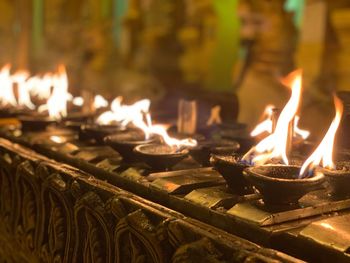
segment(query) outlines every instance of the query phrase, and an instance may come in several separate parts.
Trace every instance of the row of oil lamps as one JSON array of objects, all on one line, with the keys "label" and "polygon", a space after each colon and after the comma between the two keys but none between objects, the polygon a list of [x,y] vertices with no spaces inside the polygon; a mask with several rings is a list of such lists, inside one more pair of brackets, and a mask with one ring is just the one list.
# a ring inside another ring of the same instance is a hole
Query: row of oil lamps
[{"label": "row of oil lamps", "polygon": [[[292,166],[288,158],[296,142],[303,140],[308,136],[308,132],[298,128],[297,123],[299,119],[297,113],[302,92],[302,78],[300,70],[293,72],[287,78],[287,86],[291,88],[291,97],[281,112],[277,115],[270,107],[267,111],[268,118],[256,127],[252,135],[259,135],[263,138],[244,155],[233,154],[240,146],[238,142],[222,140],[209,140],[200,136],[193,138],[179,138],[171,137],[167,131],[167,126],[153,123],[149,112],[150,100],[142,100],[130,105],[123,104],[121,97],[115,98],[110,105],[101,97],[97,97],[104,110],[97,118],[79,115],[77,119],[67,115],[67,102],[75,100],[80,107],[83,103],[82,98],[72,98],[68,92],[68,84],[67,77],[61,68],[57,74],[51,74],[35,79],[27,77],[15,78],[10,74],[8,68],[4,67],[0,73],[0,104],[8,110],[8,105],[16,106],[21,105],[31,109],[35,107],[29,103],[31,93],[42,99],[46,99],[46,103],[37,108],[43,113],[39,115],[31,114],[19,117],[23,130],[43,129],[47,126],[62,119],[66,121],[65,126],[79,131],[81,139],[94,139],[99,143],[109,145],[123,156],[124,161],[131,162],[141,160],[150,166],[154,170],[168,170],[190,154],[194,159],[203,165],[213,165],[226,180],[231,192],[242,195],[257,190],[262,196],[263,202],[275,204],[295,204],[303,196],[311,191],[323,188],[326,181],[333,195],[347,196],[347,185],[350,185],[350,172],[345,162],[338,162],[335,166],[332,159],[334,139],[342,116],[343,106],[340,100],[335,97],[336,115],[325,136],[319,145],[305,162],[292,160]],[[13,83],[17,83],[17,102]],[[23,103],[23,97],[26,97],[26,103]],[[30,94],[24,96],[23,92]]]}]

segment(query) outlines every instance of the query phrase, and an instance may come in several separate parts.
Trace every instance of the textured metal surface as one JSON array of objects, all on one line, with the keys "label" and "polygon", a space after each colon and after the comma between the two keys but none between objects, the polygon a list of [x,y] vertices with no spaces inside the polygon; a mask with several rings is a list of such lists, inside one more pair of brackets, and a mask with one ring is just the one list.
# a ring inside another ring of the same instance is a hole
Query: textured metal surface
[{"label": "textured metal surface", "polygon": [[[341,206],[334,206],[335,202],[340,201],[340,205],[343,200],[331,200],[328,196],[316,193],[302,200],[304,206],[297,209],[310,208],[309,214],[303,214],[302,210],[296,210],[290,207],[273,212],[288,212],[280,217],[274,217],[271,224],[263,225],[244,219],[247,215],[240,217],[229,213],[220,203],[220,198],[221,193],[206,191],[204,185],[199,185],[189,190],[188,195],[194,194],[192,199],[185,196],[169,193],[150,185],[159,179],[167,180],[173,176],[179,177],[177,184],[187,177],[193,180],[213,169],[209,168],[196,168],[189,162],[182,163],[175,169],[188,169],[152,174],[139,163],[125,163],[121,161],[118,154],[99,161],[87,161],[74,157],[80,150],[89,147],[89,143],[83,143],[70,138],[69,144],[77,145],[79,149],[68,155],[57,146],[42,140],[38,143],[35,137],[45,137],[41,134],[31,135],[31,139],[26,135],[14,136],[13,132],[0,132],[1,135],[13,141],[30,147],[46,156],[71,165],[78,169],[86,172],[94,178],[105,181],[112,185],[117,186],[144,198],[143,201],[157,203],[179,212],[188,218],[194,218],[205,223],[207,230],[219,228],[230,234],[239,236],[262,245],[271,247],[307,260],[319,262],[329,262],[335,258],[339,261],[345,261],[349,259],[348,254],[340,250],[331,249],[325,244],[319,243],[315,239],[307,238],[299,234],[303,229],[314,222],[332,217],[335,210],[340,214],[346,214],[350,211]],[[237,205],[247,204],[247,196],[234,196],[227,192],[221,200],[233,200],[230,198],[237,198]],[[318,209],[316,204],[324,204],[328,202],[327,209]],[[259,196],[248,196],[249,204]],[[264,221],[269,216],[264,213],[260,220]],[[271,210],[266,211],[264,207],[260,207],[260,214],[262,210],[271,214]],[[312,207],[316,207],[316,215],[311,213]]]},{"label": "textured metal surface", "polygon": [[234,206],[228,210],[228,213],[235,216],[248,221],[258,224],[262,226],[267,226],[305,218],[317,215],[321,215],[326,213],[330,213],[336,211],[340,211],[346,209],[350,209],[350,199],[349,199],[335,201],[331,200],[327,201],[321,200],[316,204],[311,205],[302,207],[302,202],[300,206],[296,207],[267,207],[263,205],[259,202],[252,202],[240,203]]},{"label": "textured metal surface", "polygon": [[165,191],[172,194],[186,194],[195,189],[200,188],[219,185],[224,183],[224,179],[215,171],[199,174],[189,174],[174,176],[169,177],[159,178],[153,181],[150,185],[150,187],[156,188],[160,190]]},{"label": "textured metal surface", "polygon": [[250,242],[188,217],[95,178],[91,174],[85,173],[73,167],[56,162],[32,151],[0,138],[0,259],[5,262],[165,262],[300,262],[299,260],[274,250],[263,248]]},{"label": "textured metal surface", "polygon": [[350,215],[345,215],[343,216],[338,216],[314,222],[309,225],[303,229],[300,233],[301,236],[312,240],[325,246],[350,254],[349,247],[350,249]]}]

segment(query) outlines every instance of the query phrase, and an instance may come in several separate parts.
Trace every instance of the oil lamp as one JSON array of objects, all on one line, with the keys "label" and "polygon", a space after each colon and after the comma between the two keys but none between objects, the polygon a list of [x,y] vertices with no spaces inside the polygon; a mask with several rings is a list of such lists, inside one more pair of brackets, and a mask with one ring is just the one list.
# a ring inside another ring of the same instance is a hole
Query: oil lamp
[{"label": "oil lamp", "polygon": [[[324,181],[324,175],[319,172],[315,173],[310,176],[300,177],[299,175],[303,169],[298,166],[289,164],[288,156],[291,151],[292,142],[297,124],[295,119],[300,100],[302,84],[301,71],[294,71],[287,79],[292,91],[291,97],[281,112],[277,120],[275,129],[272,133],[263,139],[246,154],[241,159],[249,163],[254,167],[247,168],[244,172],[244,177],[261,193],[263,201],[267,204],[295,204],[303,195],[320,187]],[[304,137],[309,135],[298,129],[299,135]],[[281,162],[284,164],[273,164]]]},{"label": "oil lamp", "polygon": [[135,152],[140,156],[141,160],[147,164],[154,170],[168,170],[176,164],[188,156],[189,151],[188,148],[195,147],[197,144],[197,140],[191,138],[179,139],[170,136],[167,131],[168,126],[159,124],[152,124],[151,116],[148,113],[147,118],[147,123],[143,126],[139,127],[144,130],[145,133],[151,135],[160,137],[160,143],[154,143],[150,145],[141,145],[135,148]]},{"label": "oil lamp", "polygon": [[310,156],[305,162],[302,167],[300,174],[301,177],[307,176],[316,172],[320,172],[324,173],[329,188],[333,196],[344,196],[349,195],[348,187],[350,184],[350,176],[348,159],[348,155],[339,155],[344,158],[342,158],[334,163],[333,160],[333,151],[335,136],[342,118],[343,110],[343,105],[341,101],[338,97],[334,96],[334,100],[336,112],[335,116],[326,134],[321,142],[318,146]]}]

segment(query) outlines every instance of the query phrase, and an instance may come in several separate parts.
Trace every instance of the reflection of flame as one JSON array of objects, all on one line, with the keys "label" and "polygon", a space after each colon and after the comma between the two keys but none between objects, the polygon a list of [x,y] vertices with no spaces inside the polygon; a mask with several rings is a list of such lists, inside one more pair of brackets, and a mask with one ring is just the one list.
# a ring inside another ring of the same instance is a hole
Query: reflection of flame
[{"label": "reflection of flame", "polygon": [[50,117],[54,119],[60,119],[63,117],[67,116],[67,101],[72,99],[71,95],[68,91],[68,80],[65,68],[63,65],[60,65],[58,69],[58,73],[54,75],[53,80],[53,89],[52,93],[49,98],[46,105],[40,106],[38,110],[41,111],[48,110]]},{"label": "reflection of flame", "polygon": [[108,107],[109,103],[108,102],[104,97],[100,95],[96,95],[94,99],[93,105],[95,109],[104,108],[104,107]]},{"label": "reflection of flame", "polygon": [[272,133],[273,125],[272,114],[273,116],[273,109],[276,107],[273,105],[267,105],[265,109],[263,114],[263,118],[266,119],[260,123],[254,128],[250,134],[253,137],[255,137],[265,132],[267,132],[270,134]]},{"label": "reflection of flame", "polygon": [[289,126],[291,122],[294,118],[298,108],[300,99],[302,82],[301,74],[301,70],[296,70],[289,75],[286,79],[289,83],[285,83],[292,88],[292,93],[291,97],[285,106],[280,115],[277,121],[276,127],[273,133],[268,136],[261,141],[246,154],[242,159],[244,161],[252,162],[256,164],[263,164],[270,160],[274,158],[281,158],[285,164],[288,164],[287,151],[288,138],[289,130]]},{"label": "reflection of flame", "polygon": [[68,140],[67,139],[61,136],[57,136],[53,135],[55,136],[50,136],[50,140],[54,142],[59,144],[60,143],[64,143]]},{"label": "reflection of flame", "polygon": [[17,104],[16,98],[14,94],[11,77],[10,76],[10,65],[8,64],[1,69],[0,74],[0,105],[3,106],[11,105],[12,106],[16,106]]},{"label": "reflection of flame", "polygon": [[306,169],[311,170],[315,167],[321,164],[323,168],[324,167],[330,169],[334,169],[335,167],[332,158],[335,135],[339,126],[341,119],[343,111],[343,105],[339,98],[334,95],[334,101],[336,110],[336,114],[326,134],[321,142],[314,152],[310,156],[304,163],[300,171],[300,176],[303,176],[306,170]]},{"label": "reflection of flame", "polygon": [[29,73],[26,71],[19,71],[12,75],[11,78],[13,82],[13,83],[17,83],[18,91],[18,105],[26,107],[30,109],[35,109],[35,105],[32,102],[30,96],[30,91],[26,81],[27,77],[28,79]]}]

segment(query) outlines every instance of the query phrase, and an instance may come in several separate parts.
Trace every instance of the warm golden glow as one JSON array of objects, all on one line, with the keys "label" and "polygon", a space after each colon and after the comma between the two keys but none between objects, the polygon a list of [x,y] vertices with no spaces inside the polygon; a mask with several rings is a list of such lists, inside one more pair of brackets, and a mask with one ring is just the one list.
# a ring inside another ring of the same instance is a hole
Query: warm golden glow
[{"label": "warm golden glow", "polygon": [[35,76],[28,79],[27,80],[27,86],[29,90],[31,95],[36,97],[40,99],[47,99],[50,97],[51,93],[51,89],[53,85],[53,79],[54,75],[50,73],[48,73],[41,77]]},{"label": "warm golden glow", "polygon": [[267,105],[265,109],[262,117],[264,120],[255,127],[250,134],[253,137],[255,137],[265,132],[271,134],[273,129],[273,119],[272,121],[273,109],[276,107],[273,105]]},{"label": "warm golden glow", "polygon": [[335,167],[332,157],[335,136],[340,123],[343,112],[343,105],[339,98],[334,95],[334,101],[336,110],[336,114],[326,134],[321,142],[314,152],[310,156],[304,163],[300,171],[300,176],[303,177],[307,171],[312,171],[316,167],[320,165],[323,167],[330,169],[334,169]]},{"label": "warm golden glow", "polygon": [[74,97],[72,101],[73,105],[81,107],[81,105],[82,107],[84,103],[84,99],[83,98],[79,96],[80,97]]},{"label": "warm golden glow", "polygon": [[117,97],[112,101],[111,106],[111,110],[103,113],[98,117],[96,122],[102,125],[106,125],[116,123],[120,125],[125,127],[130,123],[143,123],[144,115],[149,112],[150,104],[150,100],[146,99],[141,100],[131,105],[123,105],[122,103],[123,97]]},{"label": "warm golden glow", "polygon": [[0,71],[0,105],[3,106],[17,106],[17,101],[14,92],[10,72],[10,67],[12,67],[8,64],[7,63]]},{"label": "warm golden glow", "polygon": [[270,160],[276,158],[281,159],[286,164],[288,164],[287,151],[288,136],[290,131],[289,127],[291,122],[293,121],[299,106],[300,99],[302,86],[302,77],[301,70],[296,70],[287,77],[284,82],[288,87],[291,87],[292,91],[291,97],[285,106],[280,115],[277,121],[276,126],[274,132],[262,140],[246,154],[243,156],[242,160],[250,163],[257,164],[264,164]]},{"label": "warm golden glow", "polygon": [[303,139],[305,140],[306,139],[310,136],[310,132],[306,130],[300,129],[298,126],[298,125],[300,118],[297,114],[294,119],[294,135],[295,137],[299,136]]},{"label": "warm golden glow", "polygon": [[51,118],[58,120],[62,118],[67,116],[67,102],[72,99],[71,95],[68,91],[68,80],[65,68],[63,65],[60,65],[58,69],[58,73],[53,76],[53,89],[51,94],[45,105],[41,105],[38,110],[41,112],[47,110]]},{"label": "warm golden glow", "polygon": [[30,91],[26,81],[30,74],[26,71],[19,71],[17,72],[11,76],[12,82],[17,84],[18,92],[18,105],[21,106],[26,107],[30,109],[35,109],[35,105],[32,103],[30,95]]},{"label": "warm golden glow", "polygon": [[58,143],[58,144],[67,142],[67,139],[61,136],[57,136],[53,135],[54,136],[50,136],[50,140],[56,143]]},{"label": "warm golden glow", "polygon": [[94,99],[93,106],[96,109],[107,107],[108,107],[109,103],[108,102],[104,97],[100,95],[96,95]]},{"label": "warm golden glow", "polygon": [[168,131],[167,133],[168,125],[164,125],[160,124],[153,125],[152,122],[150,114],[148,114],[146,118],[147,119],[146,123],[139,123],[142,125],[135,125],[144,131],[146,135],[157,135],[161,137],[164,143],[172,147],[175,147],[179,149],[182,147],[194,147],[197,145],[197,141],[195,139],[189,138],[182,139],[180,140],[169,136]]}]

